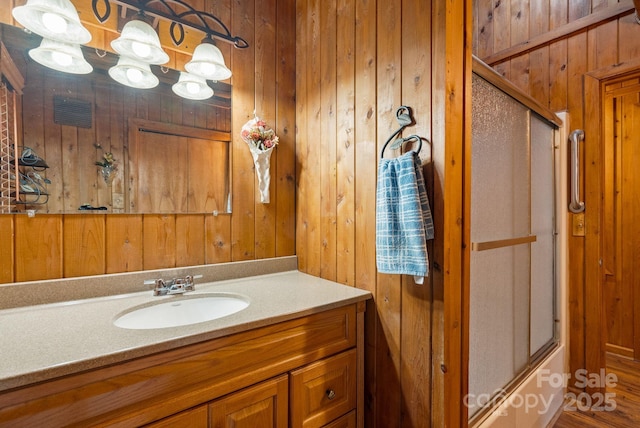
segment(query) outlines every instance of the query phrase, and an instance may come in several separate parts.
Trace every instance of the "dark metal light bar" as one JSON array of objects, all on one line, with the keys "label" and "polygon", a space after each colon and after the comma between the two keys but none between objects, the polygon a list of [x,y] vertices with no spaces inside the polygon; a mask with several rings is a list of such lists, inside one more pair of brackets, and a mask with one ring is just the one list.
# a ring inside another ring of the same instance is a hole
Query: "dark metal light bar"
[{"label": "dark metal light bar", "polygon": [[[207,37],[221,40],[232,44],[237,48],[248,48],[248,42],[239,36],[233,36],[225,24],[218,17],[203,11],[198,11],[188,4],[181,0],[92,0],[93,13],[102,24],[108,19],[111,13],[111,6],[110,2],[138,10],[142,14],[166,20],[171,22],[170,34],[174,43],[179,46],[184,39],[184,25],[205,33]],[[223,31],[214,30],[210,24],[214,24]],[[177,12],[178,7],[185,12]],[[104,9],[104,13],[99,12],[99,8]],[[193,18],[192,21],[186,18]]]}]

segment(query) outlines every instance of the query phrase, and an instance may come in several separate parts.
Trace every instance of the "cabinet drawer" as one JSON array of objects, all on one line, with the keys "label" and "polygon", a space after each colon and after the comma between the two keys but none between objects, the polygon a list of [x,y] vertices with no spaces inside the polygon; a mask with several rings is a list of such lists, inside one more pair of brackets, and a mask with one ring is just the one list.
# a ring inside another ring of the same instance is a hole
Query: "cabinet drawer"
[{"label": "cabinet drawer", "polygon": [[320,427],[350,411],[356,407],[356,389],[357,385],[356,376],[356,350],[353,349],[317,362],[290,373],[290,392],[291,422],[293,428],[302,427]]},{"label": "cabinet drawer", "polygon": [[356,428],[357,424],[356,415],[356,410],[354,410],[332,422],[324,426],[323,428]]}]

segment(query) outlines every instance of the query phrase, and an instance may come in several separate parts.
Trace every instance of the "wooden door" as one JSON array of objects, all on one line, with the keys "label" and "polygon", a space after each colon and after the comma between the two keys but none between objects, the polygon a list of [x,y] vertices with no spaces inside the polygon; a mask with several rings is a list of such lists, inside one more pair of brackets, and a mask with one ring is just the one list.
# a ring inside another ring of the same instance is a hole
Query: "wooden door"
[{"label": "wooden door", "polygon": [[247,388],[238,392],[234,393],[214,402],[209,406],[210,428],[253,428],[257,427],[272,428],[283,428],[288,426],[288,376],[285,374],[273,379]]},{"label": "wooden door", "polygon": [[130,144],[129,177],[130,184],[128,204],[131,212],[146,213],[223,213],[230,212],[230,145],[228,141],[219,138],[223,133],[176,125],[165,125],[147,121],[131,123]]},{"label": "wooden door", "polygon": [[188,163],[189,167],[188,176],[188,212],[227,212],[231,209],[228,205],[229,185],[229,153],[230,145],[225,142],[199,138],[188,138]]},{"label": "wooden door", "polygon": [[603,240],[602,255],[604,274],[603,292],[606,322],[606,346],[608,351],[640,360],[640,274],[637,269],[640,264],[640,73],[604,83],[604,159]]},{"label": "wooden door", "polygon": [[187,204],[188,180],[188,154],[187,137],[150,132],[143,130],[138,130],[136,142],[135,163],[136,168],[135,181],[132,197],[132,211],[148,213],[188,213]]}]

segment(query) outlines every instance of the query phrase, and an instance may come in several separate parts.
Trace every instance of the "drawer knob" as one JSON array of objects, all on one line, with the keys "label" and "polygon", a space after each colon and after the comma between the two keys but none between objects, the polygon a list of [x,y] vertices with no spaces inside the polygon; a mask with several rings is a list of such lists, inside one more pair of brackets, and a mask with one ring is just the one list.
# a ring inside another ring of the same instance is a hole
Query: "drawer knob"
[{"label": "drawer knob", "polygon": [[332,389],[327,389],[326,391],[326,395],[329,400],[331,400],[335,398],[336,394],[334,390]]}]

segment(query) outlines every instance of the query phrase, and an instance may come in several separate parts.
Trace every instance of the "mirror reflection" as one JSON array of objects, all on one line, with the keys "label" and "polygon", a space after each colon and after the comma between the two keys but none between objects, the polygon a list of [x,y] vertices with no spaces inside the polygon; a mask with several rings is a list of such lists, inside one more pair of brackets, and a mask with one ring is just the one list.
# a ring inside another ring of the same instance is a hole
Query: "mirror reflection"
[{"label": "mirror reflection", "polygon": [[[230,213],[230,144],[231,138],[230,85],[218,82],[210,84],[214,93],[211,98],[200,101],[184,99],[172,92],[171,87],[178,79],[178,71],[153,66],[152,70],[161,83],[153,89],[136,89],[119,84],[109,77],[107,70],[117,63],[117,56],[90,48],[83,48],[84,57],[93,65],[93,72],[85,75],[67,74],[44,67],[30,59],[27,51],[40,45],[41,37],[25,33],[19,28],[1,24],[0,38],[26,81],[18,115],[19,140],[17,154],[22,165],[19,182],[21,196],[16,206],[17,211],[32,209],[45,213],[107,212],[112,213]],[[27,163],[41,161],[35,167]]]}]

